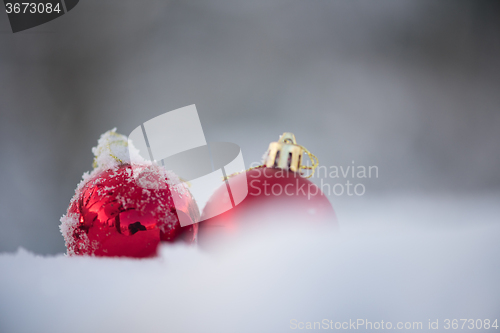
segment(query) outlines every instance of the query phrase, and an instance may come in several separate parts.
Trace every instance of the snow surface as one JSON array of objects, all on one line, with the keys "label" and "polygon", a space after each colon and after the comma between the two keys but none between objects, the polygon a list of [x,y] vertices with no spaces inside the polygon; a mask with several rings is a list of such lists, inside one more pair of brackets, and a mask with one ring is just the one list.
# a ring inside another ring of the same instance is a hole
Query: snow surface
[{"label": "snow surface", "polygon": [[[309,229],[267,229],[227,245],[220,251],[208,251],[196,246],[164,245],[158,258],[140,260],[136,259],[56,256],[44,257],[20,249],[14,254],[0,254],[0,332],[222,332],[292,332],[290,321],[294,319],[298,322],[346,322],[362,319],[374,322],[423,322],[423,331],[427,331],[428,322],[438,320],[442,332],[445,319],[500,319],[500,246],[499,195],[462,197],[440,196],[400,196],[393,197],[331,197],[340,222],[340,232],[334,233]],[[112,131],[104,134],[95,150],[96,166],[92,174],[85,174],[76,191],[76,195],[93,174],[118,165],[127,158],[122,147],[123,138]],[[61,232],[67,233],[77,221],[74,215],[62,218]]]},{"label": "snow surface", "polygon": [[[144,260],[63,256],[42,257],[20,249],[16,254],[0,254],[0,332],[290,332],[290,320],[318,322],[324,319],[342,322],[359,319],[390,322],[421,321],[426,332],[429,319],[439,321],[442,332],[444,318],[496,319],[500,314],[500,254],[498,208],[489,204],[485,210],[482,202],[462,200],[442,201],[414,200],[412,205],[395,200],[385,202],[386,211],[371,209],[367,203],[357,214],[340,213],[341,231],[336,234],[313,230],[267,230],[261,234],[253,234],[226,247],[223,252],[210,252],[194,246],[164,246],[158,258]],[[465,223],[459,220],[460,210],[468,212],[477,219]],[[376,223],[371,229],[364,226],[370,218]],[[427,216],[425,223],[418,220]],[[447,210],[440,212],[439,205]]]}]

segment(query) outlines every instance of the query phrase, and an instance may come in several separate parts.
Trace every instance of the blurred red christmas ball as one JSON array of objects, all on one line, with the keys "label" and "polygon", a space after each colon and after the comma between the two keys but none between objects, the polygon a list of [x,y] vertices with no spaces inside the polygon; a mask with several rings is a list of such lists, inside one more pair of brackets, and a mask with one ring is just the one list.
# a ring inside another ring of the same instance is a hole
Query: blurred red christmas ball
[{"label": "blurred red christmas ball", "polygon": [[228,206],[226,201],[230,200],[227,194],[227,185],[223,184],[211,197],[204,209],[199,229],[198,242],[201,246],[208,246],[243,236],[248,231],[256,231],[263,230],[271,224],[273,228],[278,225],[286,227],[298,226],[323,227],[337,227],[337,221],[335,213],[327,197],[322,193],[321,189],[308,179],[303,177],[298,173],[285,169],[261,167],[231,177],[230,184],[232,189],[248,185],[248,195],[242,202],[235,207],[221,214],[203,221],[205,216],[211,216],[222,207]]},{"label": "blurred red christmas ball", "polygon": [[[63,218],[61,227],[69,254],[105,256],[150,257],[156,255],[159,242],[164,241],[168,242],[181,241],[191,243],[195,241],[198,229],[197,223],[184,228],[180,226],[177,214],[186,214],[197,221],[198,207],[187,190],[183,193],[178,193],[177,188],[173,188],[171,180],[164,176],[164,171],[155,165],[133,166],[126,164],[118,167],[98,172],[80,185],[68,209],[68,214]],[[173,195],[180,197],[184,205],[174,207]]]}]

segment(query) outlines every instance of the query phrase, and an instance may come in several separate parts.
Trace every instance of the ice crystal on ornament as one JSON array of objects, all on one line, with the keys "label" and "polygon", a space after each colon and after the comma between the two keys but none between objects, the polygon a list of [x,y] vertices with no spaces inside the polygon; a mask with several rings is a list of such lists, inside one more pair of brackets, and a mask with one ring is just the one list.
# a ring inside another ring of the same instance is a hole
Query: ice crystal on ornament
[{"label": "ice crystal on ornament", "polygon": [[73,213],[69,213],[61,218],[60,230],[64,238],[68,251],[68,255],[75,255],[79,250],[84,251],[88,248],[90,248],[90,241],[85,233],[78,232],[77,227],[79,223],[79,214]]}]

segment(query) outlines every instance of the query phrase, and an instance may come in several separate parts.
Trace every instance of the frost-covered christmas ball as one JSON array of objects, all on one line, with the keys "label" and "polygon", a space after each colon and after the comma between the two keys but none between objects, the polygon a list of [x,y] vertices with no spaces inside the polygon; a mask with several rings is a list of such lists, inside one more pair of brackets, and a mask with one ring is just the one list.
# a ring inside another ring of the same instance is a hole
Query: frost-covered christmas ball
[{"label": "frost-covered christmas ball", "polygon": [[191,243],[197,239],[197,223],[181,228],[177,214],[185,214],[193,220],[198,220],[199,214],[198,208],[186,185],[180,181],[176,175],[151,162],[146,161],[131,165],[129,154],[137,153],[134,147],[129,147],[126,137],[116,133],[114,129],[103,134],[93,152],[95,156],[94,169],[90,174],[86,173],[77,188],[66,215],[62,217],[60,227],[64,237],[69,255],[121,256],[134,257],[150,257],[156,255],[159,241],[171,242],[180,241]]}]

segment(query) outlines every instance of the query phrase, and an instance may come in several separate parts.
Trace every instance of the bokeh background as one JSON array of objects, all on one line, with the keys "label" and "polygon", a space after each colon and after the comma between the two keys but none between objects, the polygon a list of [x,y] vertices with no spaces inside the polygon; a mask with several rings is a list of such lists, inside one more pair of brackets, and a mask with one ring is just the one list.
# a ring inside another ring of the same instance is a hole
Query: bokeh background
[{"label": "bokeh background", "polygon": [[[377,165],[380,178],[365,180],[366,190],[364,197],[331,196],[341,224],[375,228],[387,216],[398,223],[457,224],[498,223],[500,182],[500,1],[403,1],[369,0],[320,1],[272,0],[236,1],[82,0],[74,10],[58,19],[38,27],[12,35],[6,13],[0,15],[0,251],[14,251],[21,246],[36,253],[51,254],[66,251],[58,226],[83,172],[92,168],[92,149],[101,133],[114,127],[126,135],[139,124],[162,113],[196,103],[207,141],[228,141],[240,144],[247,164],[259,160],[267,145],[289,130],[327,166]],[[404,213],[419,218],[406,221]],[[332,185],[339,180],[327,179]]]}]

